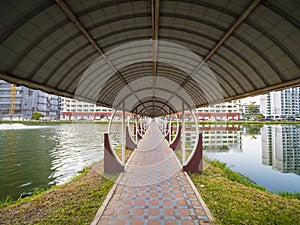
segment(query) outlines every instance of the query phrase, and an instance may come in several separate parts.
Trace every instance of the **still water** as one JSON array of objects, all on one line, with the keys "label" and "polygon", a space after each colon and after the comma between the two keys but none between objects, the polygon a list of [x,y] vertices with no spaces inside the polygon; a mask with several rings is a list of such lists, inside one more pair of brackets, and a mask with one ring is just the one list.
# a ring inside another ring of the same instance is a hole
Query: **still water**
[{"label": "still water", "polygon": [[300,192],[300,126],[286,125],[276,125],[266,126],[252,126],[248,127],[236,126],[228,126],[221,128],[211,128],[208,132],[206,128],[202,127],[203,135],[204,154],[210,158],[219,160],[226,163],[232,169],[245,175],[258,184],[264,186],[271,191],[277,192],[281,191]]},{"label": "still water", "polygon": [[19,124],[0,124],[0,199],[4,198],[9,195],[14,199],[18,198],[21,194],[33,192],[35,188],[45,188],[54,184],[61,184],[71,179],[86,166],[103,159],[103,132],[107,130],[107,125],[84,124],[77,124],[68,124],[45,126],[31,126]]},{"label": "still water", "polygon": [[[48,126],[31,126],[19,124],[10,125],[0,124],[0,199],[4,198],[9,195],[15,200],[23,193],[33,192],[35,188],[44,188],[56,184],[61,184],[72,178],[86,166],[103,159],[103,133],[107,131],[107,125],[95,124],[78,124],[74,123]],[[250,179],[272,191],[281,191],[300,192],[300,126],[282,126],[244,127],[235,125],[236,126],[206,126],[199,128],[203,133],[204,154],[213,159],[218,159],[227,163],[232,169],[247,175]]]}]

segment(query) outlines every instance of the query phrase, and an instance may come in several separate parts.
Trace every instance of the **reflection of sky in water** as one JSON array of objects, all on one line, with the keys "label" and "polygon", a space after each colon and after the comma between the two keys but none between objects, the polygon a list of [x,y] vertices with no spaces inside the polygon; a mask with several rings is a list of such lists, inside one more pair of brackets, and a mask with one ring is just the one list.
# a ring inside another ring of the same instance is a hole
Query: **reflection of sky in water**
[{"label": "reflection of sky in water", "polygon": [[[300,158],[300,152],[299,147],[293,150],[294,156],[291,158],[287,158],[279,163],[278,158],[283,158],[277,155],[287,155],[287,152],[291,151],[290,148],[285,148],[285,143],[292,140],[285,140],[284,136],[280,143],[277,135],[276,142],[271,138],[270,134],[262,132],[262,135],[256,135],[255,137],[247,135],[242,135],[241,146],[240,150],[235,145],[231,145],[227,151],[218,151],[218,152],[210,150],[204,152],[207,156],[227,163],[228,166],[237,171],[247,176],[258,184],[267,187],[267,189],[274,191],[281,191],[300,192],[300,176],[294,173],[298,172],[299,172]],[[288,134],[289,137],[293,136],[294,141],[299,141],[300,137],[299,129],[295,134],[294,130],[291,134]],[[291,171],[291,168],[288,168],[288,165],[293,165],[293,173],[287,173],[287,171]],[[266,162],[266,154],[272,157],[267,164]],[[264,143],[267,139],[269,142],[269,149],[266,149],[266,144]],[[264,149],[261,149],[263,145]],[[280,171],[286,171],[284,173]]]},{"label": "reflection of sky in water", "polygon": [[11,124],[3,123],[5,124],[0,124],[0,130],[22,130],[27,129],[25,130],[32,129],[38,129],[47,128],[50,126],[44,126],[30,125],[26,125],[18,123],[9,123]]},{"label": "reflection of sky in water", "polygon": [[[1,143],[0,150],[0,188],[1,196],[10,195],[17,198],[22,192],[28,192],[38,187],[44,187],[50,184],[57,183],[61,184],[73,177],[86,166],[92,163],[103,159],[103,133],[107,131],[107,124],[64,124],[52,126],[31,126],[19,124],[1,124],[0,128],[0,139]],[[249,135],[245,135],[248,131],[242,128],[239,130],[229,131],[227,127],[224,131],[217,130],[213,131],[203,131],[203,142],[205,154],[214,159],[218,159],[225,162],[233,169],[246,175],[257,183],[275,191],[284,190],[300,192],[300,176],[293,173],[283,173],[279,171],[290,171],[288,166],[293,165],[299,172],[300,156],[299,144],[296,150],[295,144],[300,142],[300,129],[287,129],[281,130],[280,126],[272,126],[272,129],[263,127],[261,134],[256,135],[256,139]],[[112,145],[119,145],[121,138],[121,125],[120,121],[112,126]],[[195,139],[195,134],[187,132],[186,137],[188,141],[185,145],[186,150],[192,149],[193,143]],[[282,151],[282,145],[286,150],[290,143],[294,143],[294,150],[296,151]],[[287,155],[286,152],[293,152],[294,162],[291,157],[291,154]],[[280,158],[285,159],[280,164]],[[281,142],[281,135],[285,141]],[[130,132],[133,133],[133,125]],[[270,139],[270,135],[275,137]],[[263,133],[267,130],[268,134]],[[276,148],[273,146],[276,142]]]},{"label": "reflection of sky in water", "polygon": [[13,124],[0,124],[0,194],[0,198],[5,198],[8,194],[14,199],[18,198],[22,193],[32,192],[36,188],[43,188],[55,183],[61,184],[69,180],[73,177],[86,166],[103,159],[103,132],[107,132],[107,124],[102,125],[98,124],[67,124],[43,126],[35,125]]},{"label": "reflection of sky in water", "polygon": [[59,126],[51,138],[56,144],[55,148],[50,151],[51,158],[53,156],[52,167],[53,172],[49,178],[53,180],[54,183],[64,183],[80,171],[84,167],[102,159],[103,159],[103,132],[107,130],[100,126],[102,125],[92,124],[75,124]]}]

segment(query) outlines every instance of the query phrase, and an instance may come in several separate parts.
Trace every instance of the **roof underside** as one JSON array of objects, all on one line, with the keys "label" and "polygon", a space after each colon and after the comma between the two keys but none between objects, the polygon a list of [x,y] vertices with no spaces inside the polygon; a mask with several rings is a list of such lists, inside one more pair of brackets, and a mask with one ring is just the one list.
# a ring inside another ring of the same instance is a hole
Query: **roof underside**
[{"label": "roof underside", "polygon": [[32,0],[28,1],[14,0],[0,0],[0,79],[68,97],[72,97],[114,108],[124,107],[128,111],[144,115],[153,116],[165,115],[182,110],[183,106],[190,109],[215,103],[259,94],[287,87],[298,86],[300,82],[299,64],[300,58],[300,2],[296,0],[283,1],[279,0],[203,0],[199,1],[183,0],[117,0]]}]

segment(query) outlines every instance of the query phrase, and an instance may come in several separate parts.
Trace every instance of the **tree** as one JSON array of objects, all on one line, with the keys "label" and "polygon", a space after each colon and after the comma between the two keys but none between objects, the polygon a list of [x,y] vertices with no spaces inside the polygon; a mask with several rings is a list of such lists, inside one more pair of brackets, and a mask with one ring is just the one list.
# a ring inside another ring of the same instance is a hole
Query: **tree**
[{"label": "tree", "polygon": [[248,106],[248,114],[246,115],[247,119],[249,119],[253,118],[258,119],[262,118],[260,112],[259,106],[255,104],[257,103],[253,101],[249,103]]},{"label": "tree", "polygon": [[249,114],[251,114],[255,115],[260,113],[259,108],[259,106],[255,104],[257,103],[253,101],[248,105],[248,110]]},{"label": "tree", "polygon": [[32,117],[33,120],[39,120],[39,119],[44,117],[44,115],[36,110],[36,111],[33,112]]}]

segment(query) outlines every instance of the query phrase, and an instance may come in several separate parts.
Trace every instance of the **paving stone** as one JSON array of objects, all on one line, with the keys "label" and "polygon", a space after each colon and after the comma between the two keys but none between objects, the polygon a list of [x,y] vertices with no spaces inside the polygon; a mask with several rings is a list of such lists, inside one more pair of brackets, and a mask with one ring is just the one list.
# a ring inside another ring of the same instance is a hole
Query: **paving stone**
[{"label": "paving stone", "polygon": [[163,139],[160,145],[156,146],[156,148],[145,151],[142,149],[135,150],[134,154],[121,179],[114,193],[99,220],[97,224],[102,225],[113,224],[140,225],[138,224],[161,225],[171,225],[180,224],[184,225],[199,224],[209,224],[208,218],[191,186],[176,159],[167,142]]},{"label": "paving stone", "polygon": [[156,219],[151,219],[150,221],[149,219],[148,225],[160,225],[160,221]]}]

